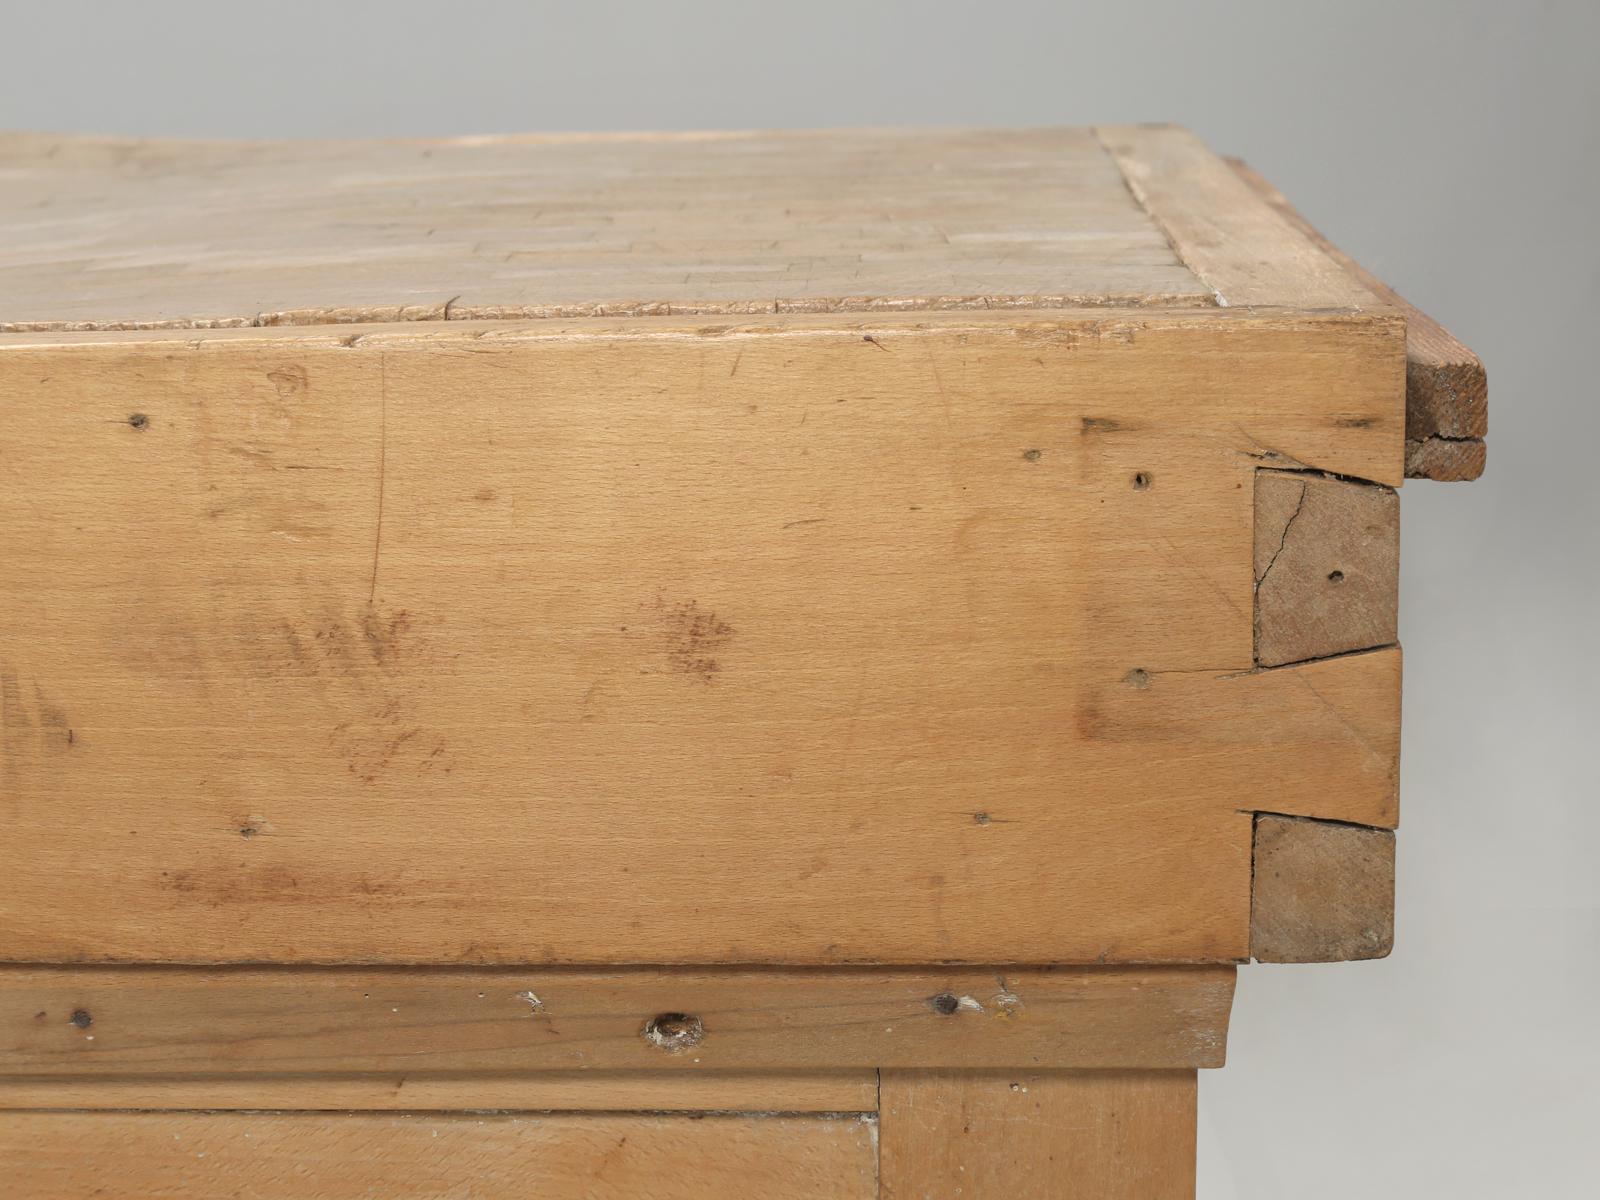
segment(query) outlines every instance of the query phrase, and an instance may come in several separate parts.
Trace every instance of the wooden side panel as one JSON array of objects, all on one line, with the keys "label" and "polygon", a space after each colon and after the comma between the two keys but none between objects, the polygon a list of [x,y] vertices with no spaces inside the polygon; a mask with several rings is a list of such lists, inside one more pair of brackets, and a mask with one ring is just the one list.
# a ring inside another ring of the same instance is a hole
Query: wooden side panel
[{"label": "wooden side panel", "polygon": [[1080,1073],[884,1072],[881,1095],[881,1196],[886,1200],[921,1200],[925,1197],[1015,1198],[1019,1200],[1187,1200],[1194,1196],[1196,1145],[1196,1077],[1193,1071]]},{"label": "wooden side panel", "polygon": [[[546,970],[391,970],[127,968],[0,968],[0,1079],[100,1080],[169,1077],[376,1075],[385,1080],[556,1071],[650,1071],[690,1076],[725,1071],[831,1070],[885,1066],[1221,1066],[1235,969],[1226,967],[790,971],[718,969]],[[673,1041],[651,1033],[653,1023],[684,1031]]]},{"label": "wooden side panel", "polygon": [[0,579],[0,827],[12,868],[0,878],[0,957],[16,961],[611,963],[1080,962],[1233,960],[1248,953],[1250,811],[1264,809],[1384,823],[1393,806],[1393,664],[1379,656],[1253,676],[1252,478],[1264,459],[1396,481],[1400,470],[1400,326],[1382,319],[1225,316],[1203,315],[1038,322],[792,319],[777,327],[703,327],[674,322],[288,334],[247,331],[0,348],[8,463],[0,513],[8,569]]},{"label": "wooden side panel", "polygon": [[1261,962],[1296,963],[1345,961],[1384,958],[1392,950],[1395,885],[1395,834],[1391,831],[1262,813],[1256,818],[1251,946],[1252,957]]},{"label": "wooden side panel", "polygon": [[1308,474],[1264,470],[1257,473],[1254,548],[1256,635],[1256,657],[1261,666],[1275,666],[1394,644],[1397,639],[1399,563],[1399,496],[1390,488]]},{"label": "wooden side panel", "polygon": [[1407,476],[1447,481],[1471,480],[1480,476],[1485,466],[1487,423],[1487,375],[1478,357],[1445,329],[1333,245],[1294,209],[1283,194],[1240,159],[1227,160],[1244,181],[1305,235],[1313,240],[1362,284],[1388,304],[1405,313],[1407,321]]},{"label": "wooden side panel", "polygon": [[406,1200],[455,1196],[494,1199],[587,1200],[742,1200],[750,1195],[795,1200],[870,1200],[877,1195],[875,1127],[871,1119],[786,1116],[514,1115],[259,1113],[10,1113],[0,1115],[0,1154],[12,1194],[35,1200],[75,1200],[94,1195],[175,1200],[244,1195],[259,1200],[353,1200],[377,1196]]}]

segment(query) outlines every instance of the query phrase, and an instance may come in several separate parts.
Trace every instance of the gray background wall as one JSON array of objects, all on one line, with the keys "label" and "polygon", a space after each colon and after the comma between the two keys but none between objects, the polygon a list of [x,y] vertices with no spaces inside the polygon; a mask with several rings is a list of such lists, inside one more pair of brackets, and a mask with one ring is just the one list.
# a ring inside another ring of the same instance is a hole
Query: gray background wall
[{"label": "gray background wall", "polygon": [[545,130],[896,124],[1040,124],[1177,119],[1263,170],[1323,230],[1479,351],[1491,373],[1490,473],[1476,485],[1412,484],[1404,489],[1403,637],[1407,658],[1398,946],[1387,962],[1329,967],[1251,967],[1241,971],[1229,1068],[1202,1075],[1202,1197],[1595,1197],[1600,1146],[1600,794],[1591,749],[1600,712],[1587,673],[1595,667],[1599,424],[1592,364],[1600,314],[1600,68],[1600,3],[1056,3],[956,2],[559,4],[449,3],[2,3],[0,7],[0,127],[190,136],[354,136]]}]

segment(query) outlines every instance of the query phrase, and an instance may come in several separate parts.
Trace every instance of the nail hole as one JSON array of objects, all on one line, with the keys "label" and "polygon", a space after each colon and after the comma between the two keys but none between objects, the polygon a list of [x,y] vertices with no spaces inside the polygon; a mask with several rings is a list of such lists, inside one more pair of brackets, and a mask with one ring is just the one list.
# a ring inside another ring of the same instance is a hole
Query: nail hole
[{"label": "nail hole", "polygon": [[69,1018],[70,1023],[74,1026],[80,1029],[88,1029],[93,1023],[93,1019],[90,1013],[86,1010],[80,1008],[74,1011]]},{"label": "nail hole", "polygon": [[135,429],[143,429],[147,427],[150,419],[146,414],[140,413],[132,413],[128,419],[128,424]]},{"label": "nail hole", "polygon": [[1133,477],[1132,483],[1135,490],[1146,490],[1152,485],[1152,477],[1150,473],[1143,471],[1136,473]]},{"label": "nail hole", "polygon": [[662,1013],[650,1019],[643,1029],[643,1037],[652,1044],[668,1052],[681,1052],[699,1044],[705,1037],[704,1025],[698,1017],[681,1013]]},{"label": "nail hole", "polygon": [[1327,577],[1328,581],[1333,584],[1342,584],[1345,580],[1345,576],[1342,570],[1335,569]]},{"label": "nail hole", "polygon": [[954,994],[946,992],[938,994],[931,999],[930,1004],[934,1011],[942,1015],[951,1015],[957,1012],[960,1002]]},{"label": "nail hole", "polygon": [[1142,668],[1135,668],[1124,677],[1124,681],[1136,689],[1143,690],[1150,686],[1150,674]]}]

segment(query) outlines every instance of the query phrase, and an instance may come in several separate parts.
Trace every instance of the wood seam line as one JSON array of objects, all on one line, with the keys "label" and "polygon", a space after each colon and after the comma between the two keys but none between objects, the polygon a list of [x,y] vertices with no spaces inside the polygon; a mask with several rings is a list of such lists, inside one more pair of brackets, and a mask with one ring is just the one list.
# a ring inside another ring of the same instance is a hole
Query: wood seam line
[{"label": "wood seam line", "polygon": [[1094,126],[1092,130],[1094,137],[1117,171],[1124,187],[1137,206],[1150,220],[1166,241],[1174,257],[1206,287],[1210,290],[1212,302],[1216,307],[1228,307],[1228,301],[1195,266],[1185,254],[1183,248],[1170,227],[1153,208],[1148,199],[1130,177],[1125,164],[1107,140],[1102,127]]},{"label": "wood seam line", "polygon": [[198,1115],[210,1112],[246,1112],[267,1117],[278,1115],[313,1115],[322,1112],[368,1112],[386,1117],[435,1117],[442,1115],[494,1114],[498,1117],[584,1117],[602,1112],[608,1117],[677,1117],[682,1114],[698,1117],[813,1117],[819,1119],[853,1117],[877,1117],[876,1109],[700,1109],[696,1106],[685,1109],[519,1109],[495,1106],[484,1109],[363,1109],[359,1107],[340,1107],[336,1109],[295,1109],[291,1107],[235,1107],[213,1104],[206,1106],[153,1109],[149,1107],[109,1107],[105,1109],[79,1106],[60,1108],[44,1106],[2,1110],[5,1117],[23,1112],[53,1112],[57,1114],[139,1114],[161,1112],[172,1115],[193,1114]]},{"label": "wood seam line", "polygon": [[1485,463],[1487,423],[1487,376],[1480,359],[1459,340],[1327,239],[1291,205],[1284,195],[1242,159],[1228,156],[1225,160],[1261,198],[1373,292],[1403,312],[1407,320],[1406,425],[1406,477],[1467,482],[1481,476]]},{"label": "wood seam line", "polygon": [[1265,305],[1285,305],[1303,312],[1338,311],[1376,315],[1394,312],[1392,302],[1349,271],[1327,248],[1241,180],[1228,164],[1185,128],[1169,124],[1093,126],[1094,136],[1120,172],[1134,199],[1165,236],[1177,259],[1210,291],[1218,307],[1250,309]]}]

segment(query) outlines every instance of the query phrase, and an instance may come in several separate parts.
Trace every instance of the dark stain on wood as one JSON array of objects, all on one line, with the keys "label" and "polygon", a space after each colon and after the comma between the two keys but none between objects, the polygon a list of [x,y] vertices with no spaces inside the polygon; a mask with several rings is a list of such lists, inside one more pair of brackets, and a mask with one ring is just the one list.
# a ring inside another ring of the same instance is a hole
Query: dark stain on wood
[{"label": "dark stain on wood", "polygon": [[723,669],[719,657],[726,649],[736,632],[732,626],[712,612],[704,609],[694,600],[672,603],[658,596],[654,604],[665,640],[665,655],[670,669],[674,672],[698,677],[709,685]]},{"label": "dark stain on wood", "polygon": [[289,401],[305,395],[309,389],[308,377],[304,367],[298,364],[291,365],[268,372],[267,377],[273,385],[280,400]]}]

